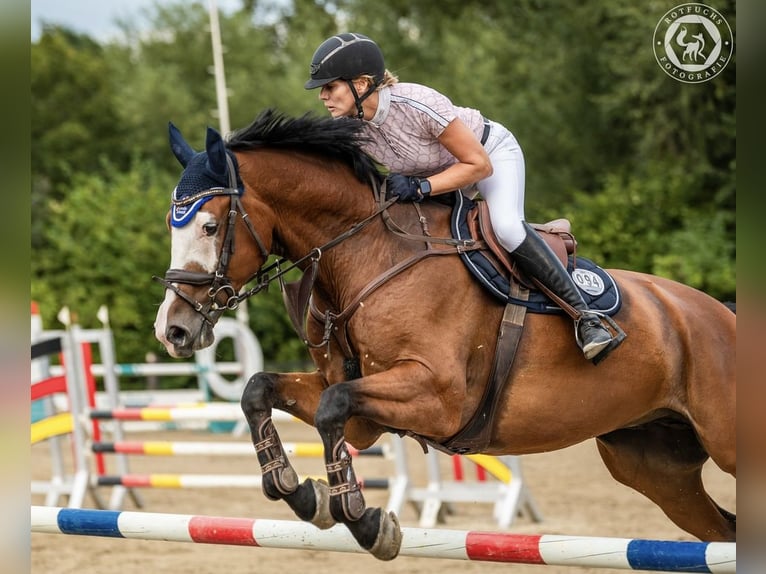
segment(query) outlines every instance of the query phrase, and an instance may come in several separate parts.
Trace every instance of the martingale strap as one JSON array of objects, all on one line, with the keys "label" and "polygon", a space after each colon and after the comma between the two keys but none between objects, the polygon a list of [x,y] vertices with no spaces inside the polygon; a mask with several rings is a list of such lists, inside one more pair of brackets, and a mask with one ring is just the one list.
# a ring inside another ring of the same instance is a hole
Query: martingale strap
[{"label": "martingale strap", "polygon": [[311,346],[306,331],[305,323],[312,291],[318,271],[319,258],[314,258],[304,272],[300,280],[292,282],[288,282],[280,281],[284,304],[290,320],[294,328],[304,344]]},{"label": "martingale strap", "polygon": [[[348,339],[346,327],[348,322],[354,313],[373,292],[382,286],[395,276],[408,269],[420,261],[432,256],[455,255],[458,251],[450,249],[425,249],[417,252],[394,266],[372,280],[362,288],[348,305],[339,313],[333,313],[329,311],[321,312],[310,297],[307,301],[312,317],[325,324],[325,333],[323,339],[318,343],[310,343],[305,335],[305,311],[301,318],[302,323],[299,332],[308,346],[316,348],[323,346],[329,342],[330,337],[334,331],[337,340],[347,358],[351,358],[355,354]],[[465,249],[474,249],[479,247],[473,246]]]},{"label": "martingale strap", "polygon": [[[219,257],[218,265],[215,273],[203,273],[170,268],[163,277],[152,277],[186,302],[208,322],[214,324],[224,311],[236,309],[240,302],[267,288],[272,281],[279,280],[283,291],[287,285],[282,279],[290,269],[299,268],[307,263],[310,272],[301,283],[296,293],[285,293],[285,301],[291,321],[305,340],[305,318],[307,314],[308,299],[315,280],[318,263],[324,252],[338,245],[364,228],[396,202],[396,198],[379,202],[376,210],[346,231],[319,247],[313,249],[307,254],[283,269],[281,265],[286,259],[280,259],[269,266],[258,270],[245,284],[256,278],[257,285],[239,294],[235,292],[227,275],[229,261],[234,252],[234,243],[236,216],[240,215],[254,240],[257,244],[265,261],[269,253],[243,207],[236,184],[235,168],[231,159],[227,154],[229,173],[229,188],[213,188],[194,197],[196,201],[206,193],[213,195],[229,195],[231,199],[226,233]],[[209,284],[208,301],[204,303],[195,300],[180,289],[177,284],[200,286]],[[222,305],[217,301],[222,294],[227,298]],[[322,345],[329,341],[330,335],[326,333]],[[331,327],[332,318],[328,316],[328,331]],[[374,179],[372,188],[377,189]],[[269,275],[276,268],[276,274]]]}]

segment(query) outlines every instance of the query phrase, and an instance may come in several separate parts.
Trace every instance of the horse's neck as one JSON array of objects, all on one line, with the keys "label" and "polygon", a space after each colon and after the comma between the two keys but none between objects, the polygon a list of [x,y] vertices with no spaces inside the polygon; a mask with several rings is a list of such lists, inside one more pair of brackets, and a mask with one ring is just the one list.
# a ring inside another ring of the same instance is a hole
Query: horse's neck
[{"label": "horse's neck", "polygon": [[281,205],[276,209],[277,221],[275,227],[275,234],[286,256],[295,261],[315,249],[326,247],[327,252],[321,255],[345,251],[351,238],[362,233],[353,233],[349,239],[342,240],[336,245],[330,245],[347,233],[357,223],[369,216],[370,210],[344,208],[342,203],[334,204],[321,204],[308,197],[304,200],[296,201],[289,205]]},{"label": "horse's neck", "polygon": [[[378,209],[370,186],[360,182],[349,173],[339,175],[337,169],[318,164],[310,159],[304,162],[292,154],[287,162],[283,156],[277,161],[263,153],[244,166],[243,176],[256,184],[258,200],[268,206],[274,218],[274,238],[276,245],[271,249],[296,262],[340,237],[373,214]],[[388,230],[381,217],[376,217],[362,229],[331,247],[322,250],[316,287],[325,293],[331,305],[340,308],[353,299],[364,287],[415,251],[425,249],[426,243],[403,240]],[[390,214],[397,223],[409,233],[423,234],[423,227],[413,205],[397,205],[390,208]],[[422,207],[434,235],[449,234],[448,209],[443,206],[429,206],[423,203]],[[278,185],[261,186],[258,182],[279,181]]]},{"label": "horse's neck", "polygon": [[353,178],[338,178],[338,170],[328,171],[327,165],[318,163],[312,156],[303,157],[298,153],[264,149],[249,153],[239,154],[240,175],[252,190],[242,198],[254,218],[262,211],[268,212],[267,217],[277,243],[271,251],[295,261],[338,236],[371,212],[371,193],[368,187]]},{"label": "horse's neck", "polygon": [[293,261],[304,260],[303,268],[310,263],[304,259],[313,253],[320,258],[317,284],[337,305],[346,299],[348,292],[358,289],[388,264],[379,261],[381,251],[387,239],[385,230],[379,217],[355,232],[350,234],[351,229],[369,217],[376,209],[371,190],[360,184],[350,191],[318,187],[285,187],[282,196],[273,198],[271,205],[276,219],[274,229],[275,244],[271,250]]},{"label": "horse's neck", "polygon": [[[381,215],[373,218],[363,230],[329,250],[323,256],[317,286],[334,312],[344,311],[348,305],[355,307],[363,296],[367,296],[381,288],[393,277],[409,270],[423,258],[426,251],[433,252],[434,246],[428,244],[427,230],[434,231],[430,238],[449,236],[448,207],[423,205],[417,212],[412,204],[393,206],[386,214],[386,218]],[[341,233],[365,218],[376,208],[372,205],[347,226],[342,228]],[[401,235],[409,235],[409,239],[404,239]],[[422,241],[412,239],[422,237]],[[438,244],[435,249],[442,249]]]}]

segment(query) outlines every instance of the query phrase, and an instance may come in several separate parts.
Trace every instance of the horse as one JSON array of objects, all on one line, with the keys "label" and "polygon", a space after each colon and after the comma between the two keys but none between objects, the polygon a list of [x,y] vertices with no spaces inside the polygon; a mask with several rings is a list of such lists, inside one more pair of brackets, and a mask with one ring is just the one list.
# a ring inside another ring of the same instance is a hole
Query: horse
[{"label": "horse", "polygon": [[[365,139],[358,120],[321,118],[308,114],[295,118],[270,109],[224,140],[216,130],[207,128],[205,151],[195,151],[173,124],[169,125],[171,150],[184,168],[171,202],[171,266],[160,279],[166,290],[155,321],[155,335],[172,357],[187,357],[214,342],[213,327],[222,313],[277,281],[283,286],[287,307],[317,369],[309,372],[259,372],[250,377],[240,399],[263,475],[263,491],[269,499],[286,501],[298,517],[324,529],[343,522],[361,546],[382,561],[396,557],[401,543],[401,530],[395,514],[366,506],[346,444],[363,450],[387,432],[416,437],[426,446],[446,445],[476,414],[487,386],[505,306],[478,284],[457,256],[461,246],[450,243],[449,206],[433,199],[417,203],[386,201],[378,186],[385,180],[380,166],[361,149]],[[628,337],[598,366],[584,359],[574,340],[570,319],[559,315],[528,313],[507,380],[497,398],[482,453],[497,455],[547,452],[593,439],[612,478],[649,498],[681,529],[704,541],[735,541],[736,517],[712,500],[702,482],[702,466],[710,457],[722,470],[736,477],[735,371],[736,313],[705,293],[669,279],[629,270],[609,269],[621,289],[622,305],[614,317]],[[317,428],[323,445],[328,480],[298,480],[270,417],[275,407]],[[300,282],[284,283],[284,274],[297,268],[303,273]]]}]

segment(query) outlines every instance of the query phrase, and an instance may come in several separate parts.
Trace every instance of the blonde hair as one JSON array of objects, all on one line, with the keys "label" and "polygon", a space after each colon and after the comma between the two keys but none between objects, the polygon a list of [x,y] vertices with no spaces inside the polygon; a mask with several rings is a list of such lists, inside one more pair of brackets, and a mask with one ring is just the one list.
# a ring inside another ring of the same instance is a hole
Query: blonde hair
[{"label": "blonde hair", "polygon": [[377,88],[379,89],[383,87],[387,87],[397,83],[399,81],[398,77],[391,72],[387,68],[384,73],[384,78],[379,87]]},{"label": "blonde hair", "polygon": [[[377,90],[380,90],[381,88],[390,86],[399,82],[398,77],[391,72],[387,68],[384,73],[384,77],[381,83],[378,85]],[[374,76],[365,74],[360,76],[355,79],[366,81],[370,86],[375,84]]]}]

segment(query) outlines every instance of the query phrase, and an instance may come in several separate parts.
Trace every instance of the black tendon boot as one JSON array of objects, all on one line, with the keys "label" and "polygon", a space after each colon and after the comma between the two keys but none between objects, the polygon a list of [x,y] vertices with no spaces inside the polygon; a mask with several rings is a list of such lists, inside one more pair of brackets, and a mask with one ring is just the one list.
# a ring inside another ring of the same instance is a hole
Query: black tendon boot
[{"label": "black tendon boot", "polygon": [[605,358],[605,354],[617,347],[621,341],[615,340],[604,326],[596,313],[590,311],[580,292],[569,274],[552,250],[530,225],[523,221],[527,233],[525,239],[512,253],[513,258],[523,273],[541,283],[579,312],[580,317],[574,320],[577,342],[583,351],[585,358],[597,362]]}]

